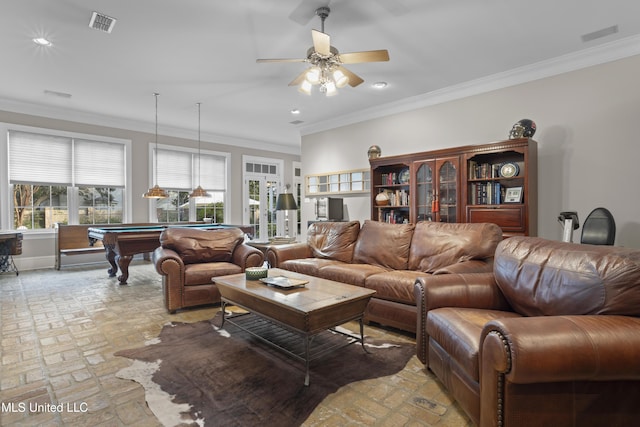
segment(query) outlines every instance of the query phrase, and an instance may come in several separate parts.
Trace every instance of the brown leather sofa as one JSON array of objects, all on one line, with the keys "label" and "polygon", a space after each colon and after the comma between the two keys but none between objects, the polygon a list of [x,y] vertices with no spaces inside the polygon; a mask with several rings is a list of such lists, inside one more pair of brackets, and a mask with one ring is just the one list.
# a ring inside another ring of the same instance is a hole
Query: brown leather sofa
[{"label": "brown leather sofa", "polygon": [[500,243],[496,251],[493,273],[468,274],[426,277],[417,279],[415,290],[420,312],[417,335],[418,356],[441,381],[475,423],[481,426],[621,426],[640,425],[640,283],[640,250],[618,247],[573,244],[530,237],[512,237]]},{"label": "brown leather sofa", "polygon": [[169,313],[175,313],[177,309],[220,302],[220,294],[215,284],[212,283],[211,277],[245,272],[246,267],[263,266],[264,256],[260,250],[244,244],[244,232],[238,228],[230,228],[206,230],[183,228],[169,228],[160,235],[161,246],[152,253],[152,260],[158,273],[162,275],[163,290],[165,305]]},{"label": "brown leather sofa", "polygon": [[366,287],[376,291],[365,312],[365,322],[374,322],[416,333],[417,311],[413,289],[416,278],[436,274],[491,271],[493,254],[498,243],[502,238],[502,230],[494,224],[453,224],[429,222],[420,222],[416,224],[392,224],[366,220],[361,228],[359,221],[341,222],[321,222],[310,225],[306,242],[280,246],[271,246],[267,251],[267,258],[271,266],[353,285]]}]

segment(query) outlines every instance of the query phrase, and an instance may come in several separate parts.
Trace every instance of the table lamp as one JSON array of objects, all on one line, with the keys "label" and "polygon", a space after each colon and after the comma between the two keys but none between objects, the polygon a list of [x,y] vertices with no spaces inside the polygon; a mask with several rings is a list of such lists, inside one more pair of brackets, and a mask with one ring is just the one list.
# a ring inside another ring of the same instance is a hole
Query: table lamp
[{"label": "table lamp", "polygon": [[276,206],[276,211],[285,211],[285,237],[289,237],[289,221],[288,210],[297,210],[297,205],[293,196],[293,194],[285,192],[286,193],[279,194],[277,199]]}]

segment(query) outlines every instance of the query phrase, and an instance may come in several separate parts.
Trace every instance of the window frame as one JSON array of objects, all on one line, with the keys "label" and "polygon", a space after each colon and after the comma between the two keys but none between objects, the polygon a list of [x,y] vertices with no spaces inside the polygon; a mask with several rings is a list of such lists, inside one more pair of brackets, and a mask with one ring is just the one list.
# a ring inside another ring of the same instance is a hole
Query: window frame
[{"label": "window frame", "polygon": [[[128,139],[54,129],[21,125],[4,122],[0,122],[0,163],[3,167],[4,173],[0,174],[0,200],[5,201],[0,204],[0,228],[14,230],[13,217],[13,186],[10,182],[9,173],[9,131],[15,131],[48,135],[53,136],[100,142],[116,143],[124,145],[125,153],[125,184],[123,190],[123,222],[129,222],[132,217],[132,196],[131,192],[132,178],[132,167],[131,163],[132,153],[132,141]],[[68,222],[75,225],[78,221],[78,214],[73,214],[79,210],[78,186],[69,186],[67,196]],[[45,228],[43,229],[31,229],[19,231],[31,234],[43,233],[55,233],[54,229]]]}]

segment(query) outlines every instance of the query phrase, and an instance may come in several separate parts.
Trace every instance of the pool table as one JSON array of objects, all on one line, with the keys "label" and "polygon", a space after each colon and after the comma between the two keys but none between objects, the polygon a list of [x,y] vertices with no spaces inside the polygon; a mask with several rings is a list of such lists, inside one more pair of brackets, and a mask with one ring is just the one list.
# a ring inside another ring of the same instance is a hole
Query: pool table
[{"label": "pool table", "polygon": [[152,252],[160,246],[159,239],[161,232],[170,227],[185,227],[202,229],[239,228],[249,235],[253,235],[253,227],[245,226],[222,224],[184,223],[186,224],[157,224],[141,225],[137,224],[103,227],[92,227],[88,228],[89,245],[93,246],[97,241],[102,241],[106,252],[106,258],[111,266],[108,270],[109,277],[116,277],[119,267],[121,273],[118,277],[120,284],[126,284],[129,276],[128,266],[135,254]]}]

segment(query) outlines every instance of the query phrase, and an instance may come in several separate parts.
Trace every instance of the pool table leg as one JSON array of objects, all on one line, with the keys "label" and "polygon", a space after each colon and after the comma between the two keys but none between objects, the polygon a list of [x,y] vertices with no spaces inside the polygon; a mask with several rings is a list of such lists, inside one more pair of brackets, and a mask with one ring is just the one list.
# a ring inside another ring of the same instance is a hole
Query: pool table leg
[{"label": "pool table leg", "polygon": [[115,260],[116,256],[114,245],[104,245],[105,247],[105,255],[107,260],[111,266],[108,270],[109,277],[115,277],[117,273],[118,269],[118,267]]},{"label": "pool table leg", "polygon": [[133,256],[127,255],[128,256],[119,255],[117,257],[117,261],[120,268],[121,274],[118,278],[121,285],[126,285],[129,274],[128,268]]}]

